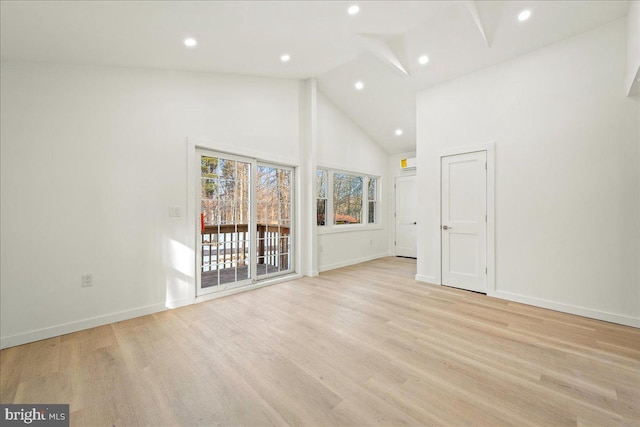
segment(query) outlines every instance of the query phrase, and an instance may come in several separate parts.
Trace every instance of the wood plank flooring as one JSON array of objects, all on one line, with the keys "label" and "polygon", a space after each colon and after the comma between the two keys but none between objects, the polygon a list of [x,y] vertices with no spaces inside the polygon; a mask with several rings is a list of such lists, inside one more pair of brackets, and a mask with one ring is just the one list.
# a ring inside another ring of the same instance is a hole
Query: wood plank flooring
[{"label": "wood plank flooring", "polygon": [[498,426],[640,426],[640,330],[491,298],[482,295],[413,281],[416,261],[402,258],[386,258],[199,304],[0,351],[0,402],[5,403],[70,403],[71,425],[78,426],[353,425]]}]

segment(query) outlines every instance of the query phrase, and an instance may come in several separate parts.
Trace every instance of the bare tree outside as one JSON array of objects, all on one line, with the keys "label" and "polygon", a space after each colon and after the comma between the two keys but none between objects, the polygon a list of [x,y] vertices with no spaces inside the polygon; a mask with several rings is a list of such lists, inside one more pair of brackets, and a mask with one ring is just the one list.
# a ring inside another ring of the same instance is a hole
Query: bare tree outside
[{"label": "bare tree outside", "polygon": [[358,224],[362,223],[363,198],[363,182],[364,180],[362,176],[351,175],[343,173],[333,173],[333,184],[334,196],[333,200],[334,206],[334,224]]}]

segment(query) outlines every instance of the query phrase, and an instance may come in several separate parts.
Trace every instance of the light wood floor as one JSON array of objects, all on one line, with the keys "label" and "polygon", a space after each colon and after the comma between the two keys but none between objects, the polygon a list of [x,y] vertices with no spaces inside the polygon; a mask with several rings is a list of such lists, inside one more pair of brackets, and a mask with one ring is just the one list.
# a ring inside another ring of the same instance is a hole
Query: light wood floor
[{"label": "light wood floor", "polygon": [[72,426],[320,425],[583,426],[640,426],[640,330],[490,298],[483,295],[414,282],[415,260],[387,258],[249,292],[9,349],[0,352],[0,400],[4,403],[70,403]]}]

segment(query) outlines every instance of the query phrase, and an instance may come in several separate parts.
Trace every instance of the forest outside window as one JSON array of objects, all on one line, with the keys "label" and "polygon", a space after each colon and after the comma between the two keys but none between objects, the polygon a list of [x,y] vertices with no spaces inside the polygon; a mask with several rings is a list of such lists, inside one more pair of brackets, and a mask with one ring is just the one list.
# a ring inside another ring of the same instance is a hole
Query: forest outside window
[{"label": "forest outside window", "polygon": [[[323,169],[318,169],[316,177],[317,225],[324,228],[339,228],[346,225],[375,225],[378,221],[377,205],[378,197],[378,178],[370,176],[347,172]],[[328,222],[327,218],[333,219]]]}]

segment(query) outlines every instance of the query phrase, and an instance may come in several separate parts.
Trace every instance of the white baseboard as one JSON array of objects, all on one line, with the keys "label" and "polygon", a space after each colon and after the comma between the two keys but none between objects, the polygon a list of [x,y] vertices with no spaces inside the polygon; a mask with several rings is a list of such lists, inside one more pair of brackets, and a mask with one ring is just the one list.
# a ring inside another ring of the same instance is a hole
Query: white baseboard
[{"label": "white baseboard", "polygon": [[602,311],[584,307],[570,305],[542,299],[503,291],[495,291],[493,292],[487,292],[489,296],[511,301],[530,305],[562,312],[615,323],[633,327],[640,328],[640,318]]},{"label": "white baseboard", "polygon": [[371,255],[359,258],[356,258],[335,263],[323,266],[318,266],[318,271],[321,272],[327,271],[356,264],[373,260],[389,256],[387,252]]},{"label": "white baseboard", "polygon": [[189,297],[186,297],[177,299],[173,300],[170,300],[166,302],[166,307],[169,309],[173,309],[189,305],[194,303],[194,298]]},{"label": "white baseboard", "polygon": [[436,277],[432,276],[431,276],[416,274],[415,276],[415,280],[417,281],[431,283],[429,284],[433,284],[440,285],[437,283]]},{"label": "white baseboard", "polygon": [[164,304],[156,304],[111,314],[58,325],[0,338],[0,347],[2,349],[24,344],[58,336],[91,328],[105,325],[163,311],[167,309]]},{"label": "white baseboard", "polygon": [[299,274],[293,274],[285,276],[276,277],[262,281],[252,285],[231,289],[194,298],[187,297],[169,301],[164,304],[159,304],[146,306],[135,309],[82,320],[54,326],[5,337],[0,337],[0,349],[12,347],[62,335],[130,319],[160,312],[168,309],[172,309],[226,296],[241,292],[300,278],[303,277]]},{"label": "white baseboard", "polygon": [[[502,291],[488,291],[487,295],[493,297],[534,306],[571,314],[633,327],[640,328],[640,318],[624,315],[602,311],[585,307],[570,305],[533,297]],[[437,285],[437,277],[417,274],[415,276],[415,281],[425,282]]]}]

